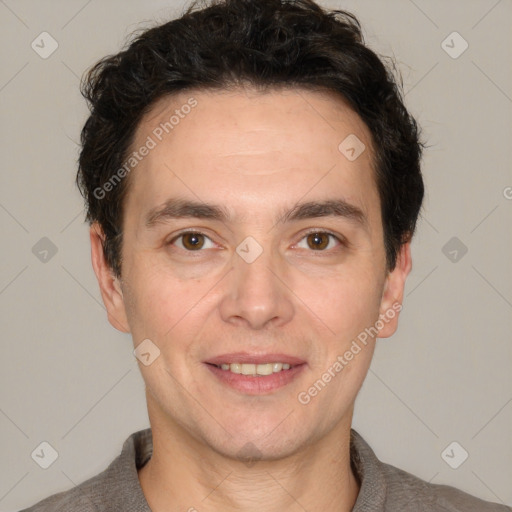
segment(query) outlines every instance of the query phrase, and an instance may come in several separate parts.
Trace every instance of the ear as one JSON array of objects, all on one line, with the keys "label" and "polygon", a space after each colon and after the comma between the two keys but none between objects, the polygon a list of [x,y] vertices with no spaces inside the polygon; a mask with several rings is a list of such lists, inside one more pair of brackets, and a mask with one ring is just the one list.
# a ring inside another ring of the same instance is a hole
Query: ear
[{"label": "ear", "polygon": [[398,318],[401,310],[406,279],[412,268],[412,263],[410,241],[401,246],[397,259],[395,268],[387,275],[381,300],[379,314],[379,318],[384,326],[379,331],[378,338],[387,338],[394,334],[398,326]]},{"label": "ear", "polygon": [[90,231],[91,251],[92,265],[98,281],[103,301],[107,311],[108,319],[112,326],[120,331],[128,333],[130,329],[127,318],[124,299],[119,280],[114,273],[106,261],[103,249],[103,244],[105,237],[101,226],[96,222],[91,225]]}]

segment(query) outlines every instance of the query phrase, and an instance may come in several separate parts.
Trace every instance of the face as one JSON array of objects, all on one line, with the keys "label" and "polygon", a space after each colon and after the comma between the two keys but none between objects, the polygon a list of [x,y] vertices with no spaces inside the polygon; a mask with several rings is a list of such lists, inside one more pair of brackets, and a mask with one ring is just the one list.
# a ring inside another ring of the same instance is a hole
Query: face
[{"label": "face", "polygon": [[[383,338],[395,331],[406,276],[410,269],[410,245],[403,246],[394,272],[387,273],[379,198],[372,168],[372,143],[370,133],[359,117],[339,98],[318,92],[291,90],[258,93],[250,90],[187,92],[158,102],[139,125],[133,147],[153,146],[130,173],[123,220],[122,280],[113,279],[103,259],[97,225],[92,228],[93,261],[112,325],[132,334],[135,347],[149,339],[151,365],[139,364],[145,382],[152,425],[187,433],[194,441],[233,458],[249,443],[263,459],[281,458],[324,438],[341,425],[350,424],[353,403],[368,370],[374,348],[376,329]],[[272,374],[252,376],[255,372]]]}]

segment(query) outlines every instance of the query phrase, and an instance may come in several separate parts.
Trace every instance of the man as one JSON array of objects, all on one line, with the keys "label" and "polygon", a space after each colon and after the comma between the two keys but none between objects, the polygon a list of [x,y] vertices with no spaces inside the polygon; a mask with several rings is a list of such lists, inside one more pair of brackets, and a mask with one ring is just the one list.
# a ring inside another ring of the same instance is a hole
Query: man
[{"label": "man", "polygon": [[377,338],[391,337],[397,327],[405,283],[412,266],[410,246],[424,193],[420,167],[421,145],[416,124],[405,108],[394,80],[378,57],[364,45],[357,20],[347,12],[326,12],[310,0],[225,0],[199,10],[192,6],[183,17],[145,32],[124,51],[101,61],[89,74],[83,90],[92,112],[83,130],[78,183],[86,199],[94,268],[111,325],[132,335],[145,386],[151,428],[133,434],[125,443],[121,455],[102,473],[71,490],[50,497],[26,510],[107,511],[400,511],[502,511],[510,508],[485,502],[453,488],[428,483],[379,461],[361,436],[351,429],[354,401],[368,371]]}]

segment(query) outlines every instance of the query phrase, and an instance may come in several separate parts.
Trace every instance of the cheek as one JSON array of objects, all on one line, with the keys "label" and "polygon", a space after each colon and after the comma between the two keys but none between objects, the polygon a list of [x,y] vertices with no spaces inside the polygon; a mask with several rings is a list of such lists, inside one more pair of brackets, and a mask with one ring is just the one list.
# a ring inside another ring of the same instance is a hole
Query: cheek
[{"label": "cheek", "polygon": [[196,333],[190,331],[202,323],[199,318],[194,321],[194,317],[201,313],[208,301],[207,292],[213,284],[206,280],[182,279],[176,277],[175,272],[171,272],[169,266],[162,266],[156,262],[150,266],[144,261],[144,265],[133,267],[131,286],[129,318],[135,340],[148,338],[152,340],[163,349],[168,344],[176,345],[181,340],[187,340]]},{"label": "cheek", "polygon": [[320,280],[314,278],[302,276],[296,283],[297,295],[303,300],[305,305],[314,313],[315,323],[324,326],[331,337],[335,336],[338,343],[345,343],[355,337],[363,330],[373,324],[378,320],[381,290],[379,281],[375,275],[369,272],[363,272],[353,268],[343,268],[338,272],[334,272]]},{"label": "cheek", "polygon": [[[173,307],[178,307],[180,302],[173,297],[174,293],[169,293],[170,289],[167,282],[155,267],[148,265],[132,266],[126,271],[127,277],[124,292],[125,304],[135,343],[139,337],[154,339],[161,338],[166,320],[174,315]],[[179,295],[180,290],[176,290],[176,294]]]}]

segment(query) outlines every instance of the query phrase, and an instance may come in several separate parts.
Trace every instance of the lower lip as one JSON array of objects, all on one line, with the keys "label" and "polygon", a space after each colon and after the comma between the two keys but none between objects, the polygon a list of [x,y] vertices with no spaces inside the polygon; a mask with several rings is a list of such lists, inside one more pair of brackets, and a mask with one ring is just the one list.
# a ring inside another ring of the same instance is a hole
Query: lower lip
[{"label": "lower lip", "polygon": [[274,373],[270,375],[257,377],[234,373],[228,370],[223,370],[212,364],[206,364],[209,370],[223,383],[245,394],[254,395],[268,394],[289,384],[302,372],[306,365],[304,362],[289,369]]}]

